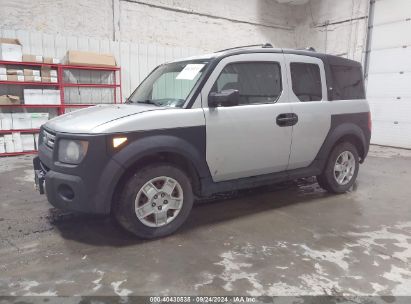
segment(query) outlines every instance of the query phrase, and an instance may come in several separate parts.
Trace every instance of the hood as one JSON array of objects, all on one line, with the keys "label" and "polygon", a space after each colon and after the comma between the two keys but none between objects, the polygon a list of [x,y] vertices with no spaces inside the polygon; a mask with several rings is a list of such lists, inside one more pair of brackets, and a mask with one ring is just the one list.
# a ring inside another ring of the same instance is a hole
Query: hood
[{"label": "hood", "polygon": [[70,133],[93,133],[93,129],[101,125],[124,117],[150,111],[167,109],[159,106],[143,104],[139,105],[119,104],[117,105],[99,105],[90,107],[65,114],[49,120],[44,126],[49,129],[57,132]]}]

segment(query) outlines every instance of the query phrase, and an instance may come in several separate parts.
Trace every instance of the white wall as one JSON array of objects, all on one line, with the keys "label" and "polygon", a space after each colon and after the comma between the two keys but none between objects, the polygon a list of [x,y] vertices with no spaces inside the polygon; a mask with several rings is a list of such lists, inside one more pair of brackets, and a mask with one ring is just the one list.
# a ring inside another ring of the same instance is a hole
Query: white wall
[{"label": "white wall", "polygon": [[113,17],[112,0],[12,0],[0,0],[0,28],[17,30],[36,31],[51,34],[69,35],[111,39],[113,36]]},{"label": "white wall", "polygon": [[292,48],[303,48],[311,45],[319,51],[339,55],[363,62],[367,26],[368,0],[311,0],[304,5],[292,5],[280,4],[275,0],[150,0],[18,0],[0,0],[0,28],[17,30],[38,31],[45,33],[139,43],[152,43],[167,46],[191,47],[209,52],[234,46],[270,42],[279,47]]},{"label": "white wall", "polygon": [[313,46],[317,51],[341,56],[363,62],[364,60],[366,44],[366,37],[368,22],[368,0],[311,0],[304,6],[304,10],[299,12],[300,16],[297,16],[297,27],[295,31],[296,46],[301,47]]},{"label": "white wall", "polygon": [[155,43],[163,45],[193,47],[209,51],[245,44],[261,43],[271,41],[278,46],[295,47],[294,32],[295,23],[293,17],[294,9],[287,5],[279,4],[274,0],[226,0],[222,1],[214,0],[206,1],[198,0],[48,0],[0,0],[0,28],[17,30],[36,31],[52,34],[60,34],[64,36],[75,36],[143,43]]},{"label": "white wall", "polygon": [[291,11],[288,6],[278,4],[274,1],[249,0],[203,1],[181,1],[159,0],[157,1],[139,1],[160,4],[162,8],[132,2],[120,1],[120,30],[121,40],[126,41],[147,40],[158,43],[170,45],[190,46],[210,51],[241,45],[257,44],[272,41],[278,46],[294,47],[294,24],[290,23],[290,15]]}]

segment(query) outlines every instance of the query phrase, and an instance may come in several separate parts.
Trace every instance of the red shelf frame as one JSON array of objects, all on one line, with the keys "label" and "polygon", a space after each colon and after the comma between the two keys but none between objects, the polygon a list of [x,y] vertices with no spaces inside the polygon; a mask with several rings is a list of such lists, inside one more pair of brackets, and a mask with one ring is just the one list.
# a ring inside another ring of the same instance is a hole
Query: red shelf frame
[{"label": "red shelf frame", "polygon": [[9,61],[0,61],[0,64],[3,65],[7,65],[24,66],[28,66],[49,67],[56,68],[62,64],[39,63],[41,62],[27,62]]},{"label": "red shelf frame", "polygon": [[24,85],[41,86],[59,86],[59,84],[58,83],[42,82],[34,82],[16,81],[0,81],[0,84],[13,85]]},{"label": "red shelf frame", "polygon": [[59,108],[63,106],[60,104],[38,104],[34,105],[30,104],[1,104],[0,107],[6,107],[23,108]]},{"label": "red shelf frame", "polygon": [[[45,67],[57,69],[57,83],[41,82],[9,81],[0,81],[0,85],[13,85],[34,86],[57,87],[60,91],[60,104],[38,104],[34,105],[18,104],[1,104],[0,108],[56,108],[59,116],[65,113],[66,108],[77,108],[94,106],[98,104],[69,104],[65,102],[64,88],[73,87],[83,87],[106,88],[110,88],[114,90],[114,104],[121,103],[122,101],[121,76],[121,67],[93,66],[72,65],[60,64],[54,64],[34,62],[24,62],[4,61],[0,61],[0,65],[28,67]],[[86,70],[105,71],[113,73],[113,83],[111,84],[74,83],[64,82],[63,76],[64,74],[64,70]],[[27,133],[38,133],[39,129],[29,129],[25,130],[0,130],[0,134],[5,134],[14,132]],[[0,156],[12,156],[37,153],[37,151],[23,151],[25,152],[5,153],[0,153]]]},{"label": "red shelf frame", "polygon": [[31,151],[16,152],[6,153],[1,153],[0,156],[15,156],[22,155],[33,154],[37,154],[38,152],[37,150],[33,150]]},{"label": "red shelf frame", "polygon": [[66,87],[89,87],[106,88],[115,88],[120,86],[117,84],[100,84],[82,83],[63,83],[63,86]]},{"label": "red shelf frame", "polygon": [[[117,104],[117,89],[119,89],[120,104],[122,101],[121,78],[121,67],[92,66],[69,65],[58,65],[58,81],[60,84],[60,96],[62,107],[60,111],[63,113],[65,112],[65,107],[80,107],[81,104],[69,106],[65,103],[64,94],[64,87],[84,87],[107,88],[112,88],[114,91],[114,104]],[[76,83],[64,82],[64,78],[63,76],[64,70],[73,70],[71,69],[80,70],[86,70],[107,71],[113,73],[113,84],[102,84],[80,83]],[[118,78],[120,82],[117,83]],[[117,78],[117,73],[119,74]]]},{"label": "red shelf frame", "polygon": [[23,133],[39,133],[40,130],[38,129],[13,129],[11,130],[0,130],[0,134],[8,134],[16,132]]}]

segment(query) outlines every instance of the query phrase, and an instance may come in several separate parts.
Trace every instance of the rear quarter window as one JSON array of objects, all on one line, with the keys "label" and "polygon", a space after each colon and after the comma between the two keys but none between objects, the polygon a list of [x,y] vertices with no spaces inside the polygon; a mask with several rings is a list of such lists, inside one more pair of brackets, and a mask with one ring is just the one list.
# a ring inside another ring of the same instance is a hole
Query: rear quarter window
[{"label": "rear quarter window", "polygon": [[322,88],[320,70],[319,66],[316,64],[291,62],[290,66],[292,82],[292,89],[294,93],[300,101],[304,102],[315,101],[322,101]]},{"label": "rear quarter window", "polygon": [[333,80],[333,88],[332,92],[333,100],[344,100],[361,99],[365,99],[365,92],[362,71],[361,67],[340,65],[331,65],[330,67]]}]

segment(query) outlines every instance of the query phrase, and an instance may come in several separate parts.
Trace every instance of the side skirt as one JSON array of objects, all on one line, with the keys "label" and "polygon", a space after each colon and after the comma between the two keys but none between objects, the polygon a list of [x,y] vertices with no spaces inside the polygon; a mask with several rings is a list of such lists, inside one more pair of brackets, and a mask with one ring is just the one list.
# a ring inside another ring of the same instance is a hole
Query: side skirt
[{"label": "side skirt", "polygon": [[323,166],[323,162],[316,160],[308,167],[296,169],[288,171],[277,172],[275,173],[262,175],[260,176],[255,176],[234,180],[219,182],[217,183],[212,181],[211,177],[208,177],[201,180],[201,197],[208,197],[215,194],[220,193],[238,190],[248,189],[257,187],[262,186],[270,185],[282,182],[296,179],[306,177],[319,175],[322,171]]}]

